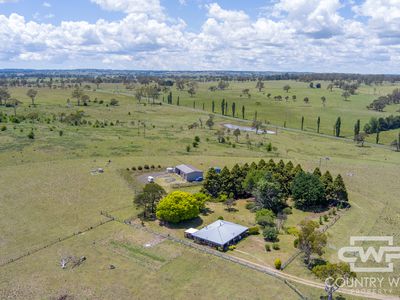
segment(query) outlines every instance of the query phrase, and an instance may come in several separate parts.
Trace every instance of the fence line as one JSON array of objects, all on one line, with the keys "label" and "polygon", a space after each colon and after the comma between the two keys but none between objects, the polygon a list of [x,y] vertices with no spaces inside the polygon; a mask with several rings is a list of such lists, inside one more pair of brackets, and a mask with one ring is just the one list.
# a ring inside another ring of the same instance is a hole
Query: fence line
[{"label": "fence line", "polygon": [[148,228],[141,225],[135,224],[128,220],[122,220],[115,217],[106,212],[102,212],[102,215],[107,217],[111,220],[119,222],[132,227],[136,229],[141,230],[160,237],[170,240],[188,247],[193,248],[207,254],[213,255],[246,267],[271,276],[281,281],[287,285],[291,289],[303,300],[308,300],[293,284],[289,284],[287,280],[278,275],[274,272],[266,268],[251,263],[221,252],[195,243],[187,240],[183,240],[168,234],[161,233]]},{"label": "fence line", "polygon": [[110,218],[108,220],[102,221],[99,222],[81,231],[78,231],[71,234],[58,239],[39,247],[29,251],[17,257],[9,259],[2,263],[0,263],[0,267],[3,267],[7,265],[17,261],[23,258],[31,255],[45,249],[54,245],[58,243],[60,243],[73,237],[89,231],[94,229],[107,223],[113,221],[113,220],[114,219]]}]

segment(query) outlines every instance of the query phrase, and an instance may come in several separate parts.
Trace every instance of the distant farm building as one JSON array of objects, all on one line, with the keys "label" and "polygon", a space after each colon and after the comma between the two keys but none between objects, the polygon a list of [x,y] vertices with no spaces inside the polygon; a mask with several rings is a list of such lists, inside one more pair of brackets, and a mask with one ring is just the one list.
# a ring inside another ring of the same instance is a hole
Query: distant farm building
[{"label": "distant farm building", "polygon": [[184,179],[189,182],[196,181],[201,181],[203,178],[203,171],[200,170],[190,165],[186,165],[182,164],[175,167],[175,173],[179,175]]},{"label": "distant farm building", "polygon": [[185,233],[185,237],[191,238],[195,241],[210,246],[226,250],[228,246],[236,243],[246,236],[248,231],[247,227],[226,221],[222,220],[218,220],[197,231],[192,228],[188,229]]}]

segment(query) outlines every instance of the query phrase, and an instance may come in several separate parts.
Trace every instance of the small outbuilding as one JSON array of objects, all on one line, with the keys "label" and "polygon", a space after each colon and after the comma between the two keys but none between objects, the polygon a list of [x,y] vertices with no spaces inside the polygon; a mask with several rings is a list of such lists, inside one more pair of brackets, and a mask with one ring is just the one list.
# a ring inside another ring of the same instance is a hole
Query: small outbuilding
[{"label": "small outbuilding", "polygon": [[195,181],[203,178],[203,171],[200,170],[190,165],[188,165],[182,164],[175,167],[175,173],[179,175],[184,179],[189,182]]},{"label": "small outbuilding", "polygon": [[199,243],[218,248],[225,250],[229,247],[228,246],[236,243],[242,239],[243,237],[247,236],[248,231],[247,227],[230,222],[222,220],[218,220],[195,232],[191,233],[189,237],[195,241]]}]

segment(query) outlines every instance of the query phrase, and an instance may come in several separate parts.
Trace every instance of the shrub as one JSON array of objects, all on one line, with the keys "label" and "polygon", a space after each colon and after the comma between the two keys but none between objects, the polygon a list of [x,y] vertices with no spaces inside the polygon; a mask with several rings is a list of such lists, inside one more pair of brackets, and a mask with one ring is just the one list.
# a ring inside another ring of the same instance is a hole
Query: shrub
[{"label": "shrub", "polygon": [[268,253],[269,252],[271,251],[271,248],[269,244],[265,244],[265,249]]},{"label": "shrub", "polygon": [[1,131],[3,131],[7,130],[7,128],[4,124],[1,128]]},{"label": "shrub", "polygon": [[278,229],[277,231],[276,227],[268,226],[266,227],[265,227],[263,231],[263,235],[265,239],[265,240],[275,242],[273,241],[277,241],[278,235]]},{"label": "shrub", "polygon": [[280,247],[278,243],[273,243],[272,248],[275,250],[280,250]]},{"label": "shrub", "polygon": [[292,213],[292,208],[291,207],[288,207],[284,208],[282,212],[287,215],[293,214]]},{"label": "shrub", "polygon": [[153,169],[156,167],[153,165],[151,165],[150,168]]},{"label": "shrub", "polygon": [[248,234],[251,235],[258,235],[259,233],[259,227],[257,226],[253,226],[255,227],[250,227],[248,230]]},{"label": "shrub", "polygon": [[149,169],[149,165],[145,164],[144,167],[145,170],[148,170]]},{"label": "shrub", "polygon": [[266,150],[269,152],[273,151],[272,150],[272,145],[270,142],[268,145],[267,143]]},{"label": "shrub", "polygon": [[30,139],[34,139],[35,138],[35,134],[34,134],[33,130],[28,134],[28,138]]},{"label": "shrub", "polygon": [[113,98],[113,99],[110,100],[110,105],[113,106],[117,106],[119,102],[119,101]]},{"label": "shrub", "polygon": [[131,169],[132,171],[136,171],[136,167],[134,165]]},{"label": "shrub", "polygon": [[227,248],[232,251],[236,249],[236,246],[235,245],[231,245]]},{"label": "shrub", "polygon": [[275,215],[271,210],[267,209],[261,209],[256,212],[256,221],[259,225],[264,226],[274,226],[274,223]]},{"label": "shrub", "polygon": [[186,148],[186,152],[190,152],[191,147],[189,146],[191,145],[187,145]]},{"label": "shrub", "polygon": [[282,264],[281,260],[277,258],[276,260],[275,258],[274,264],[276,269],[280,270],[282,265]]},{"label": "shrub", "polygon": [[289,226],[286,230],[287,233],[294,236],[299,236],[299,232],[300,233],[298,228],[294,226],[290,227]]},{"label": "shrub", "polygon": [[60,137],[63,136],[63,131],[61,130],[60,129],[59,134]]},{"label": "shrub", "polygon": [[199,136],[195,136],[195,139],[194,137],[195,142],[199,143],[200,141],[200,137]]},{"label": "shrub", "polygon": [[298,237],[297,239],[295,239],[293,243],[295,248],[298,248],[299,241]]},{"label": "shrub", "polygon": [[138,166],[138,170],[142,170],[143,169],[142,166]]},{"label": "shrub", "polygon": [[161,169],[162,168],[161,165],[156,166],[159,168],[157,169]]},{"label": "shrub", "polygon": [[253,202],[247,202],[245,207],[247,208],[245,209],[253,210],[256,206],[257,205]]},{"label": "shrub", "polygon": [[193,148],[197,148],[198,146],[198,144],[195,140],[192,144]]},{"label": "shrub", "polygon": [[328,215],[324,215],[323,217],[325,222],[329,221],[328,220]]},{"label": "shrub", "polygon": [[224,220],[224,219],[221,215],[220,217],[219,215],[218,220]]}]

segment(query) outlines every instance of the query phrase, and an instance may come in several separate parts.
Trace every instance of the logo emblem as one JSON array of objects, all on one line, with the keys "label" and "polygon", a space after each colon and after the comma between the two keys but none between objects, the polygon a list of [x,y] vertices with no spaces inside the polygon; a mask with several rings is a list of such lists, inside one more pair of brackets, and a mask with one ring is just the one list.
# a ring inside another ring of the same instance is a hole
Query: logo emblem
[{"label": "logo emblem", "polygon": [[[349,263],[352,272],[393,272],[393,264],[392,260],[396,259],[400,259],[400,247],[393,246],[393,236],[354,236],[350,238],[350,246],[340,248],[338,254],[339,259],[344,262]],[[386,243],[386,245],[377,247],[371,246],[366,248],[359,245],[363,242],[375,242]],[[369,260],[378,264],[386,264],[382,267],[366,267],[365,265]]]}]

